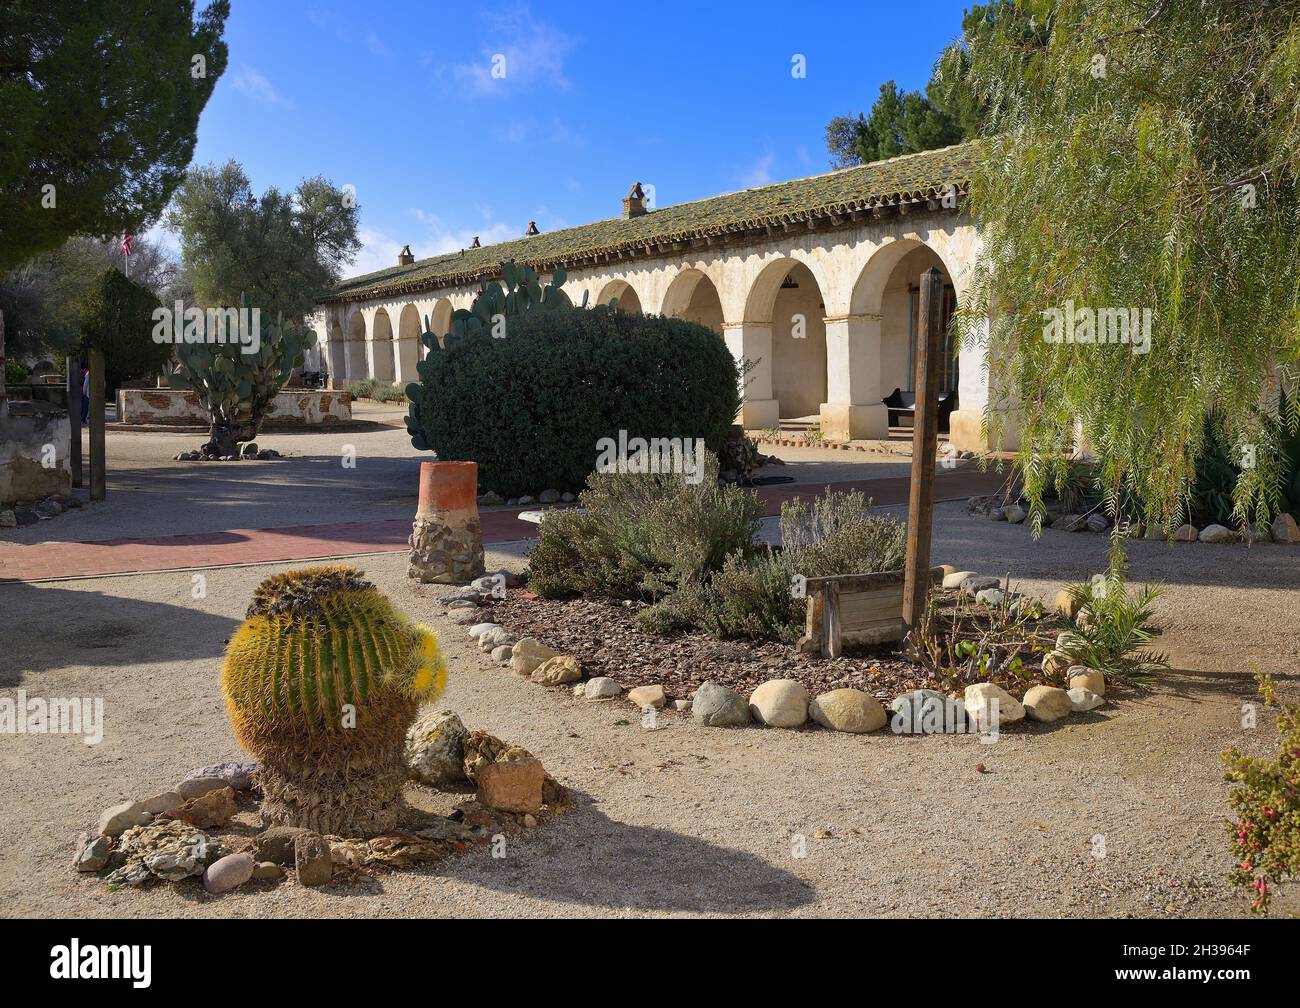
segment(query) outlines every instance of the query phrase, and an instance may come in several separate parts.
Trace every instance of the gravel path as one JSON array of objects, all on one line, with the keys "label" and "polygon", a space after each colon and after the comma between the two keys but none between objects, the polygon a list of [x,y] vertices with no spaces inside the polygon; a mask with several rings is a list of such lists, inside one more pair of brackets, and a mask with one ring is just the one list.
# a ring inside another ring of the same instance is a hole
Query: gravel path
[{"label": "gravel path", "polygon": [[[1169,583],[1159,609],[1174,670],[1151,693],[1123,701],[1103,718],[1077,718],[982,746],[975,737],[844,736],[818,730],[704,729],[683,718],[662,718],[652,732],[621,702],[585,703],[492,666],[440,612],[433,589],[410,586],[400,555],[368,558],[364,569],[412,613],[442,630],[453,673],[444,701],[468,723],[529,748],[577,795],[574,810],[545,824],[500,861],[478,852],[450,864],[313,892],[290,886],[218,897],[168,888],[113,893],[68,869],[75,835],[118,798],[163,789],[192,767],[241,755],[230,733],[216,683],[221,652],[257,581],[282,565],[207,571],[205,599],[194,600],[187,572],[35,585],[0,585],[0,693],[105,698],[107,735],[98,747],[64,736],[0,737],[0,910],[7,915],[342,916],[880,915],[889,916],[1244,916],[1248,902],[1226,884],[1225,794],[1216,753],[1234,743],[1262,753],[1275,737],[1267,714],[1252,733],[1240,730],[1240,704],[1254,699],[1249,672],[1279,672],[1294,697],[1300,642],[1300,551],[1290,547],[1133,544],[1133,575]],[[936,527],[935,560],[995,574],[1011,570],[1026,589],[1050,597],[1062,580],[1084,578],[1105,565],[1102,537],[1048,532],[1036,546],[1023,529],[970,518],[959,505],[942,505]],[[1300,910],[1293,887],[1276,904],[1279,916]],[[490,555],[489,562],[523,565],[517,551]],[[1095,837],[1104,837],[1105,858],[1093,857]],[[802,836],[807,856],[792,856]]]}]

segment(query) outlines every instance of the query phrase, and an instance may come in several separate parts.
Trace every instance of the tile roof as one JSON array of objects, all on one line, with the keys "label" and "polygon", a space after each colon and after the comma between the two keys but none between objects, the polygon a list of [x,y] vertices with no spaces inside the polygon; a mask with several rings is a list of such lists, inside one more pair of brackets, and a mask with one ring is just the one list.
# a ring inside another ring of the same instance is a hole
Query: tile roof
[{"label": "tile roof", "polygon": [[346,301],[420,292],[499,275],[502,262],[512,259],[544,272],[559,267],[574,266],[595,256],[647,251],[649,247],[697,239],[715,239],[798,222],[835,226],[843,215],[938,199],[949,184],[964,196],[977,146],[967,143],[656,209],[636,218],[616,217],[579,226],[441,255],[339,282],[323,300]]}]

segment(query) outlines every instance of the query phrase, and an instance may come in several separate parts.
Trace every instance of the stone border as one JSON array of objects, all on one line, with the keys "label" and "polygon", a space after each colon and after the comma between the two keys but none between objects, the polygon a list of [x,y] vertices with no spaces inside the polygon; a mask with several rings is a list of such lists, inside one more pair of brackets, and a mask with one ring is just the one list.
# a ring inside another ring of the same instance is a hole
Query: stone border
[{"label": "stone border", "polygon": [[[1091,712],[1105,704],[1106,681],[1100,671],[1073,664],[1065,653],[1055,648],[1043,657],[1044,674],[1065,680],[1066,687],[1031,685],[1021,701],[993,682],[969,684],[960,697],[922,688],[899,694],[887,708],[872,695],[860,689],[837,688],[813,697],[797,679],[776,678],[759,683],[747,697],[728,687],[706,680],[690,697],[671,700],[671,709],[706,727],[740,727],[752,724],[781,728],[802,728],[810,722],[841,733],[866,734],[888,727],[896,734],[976,734],[995,742],[1000,728],[1026,718],[1048,724],[1074,713]],[[667,691],[658,683],[627,688],[609,676],[586,679],[579,659],[552,649],[534,637],[517,638],[499,624],[480,620],[479,608],[507,587],[520,587],[521,579],[504,571],[477,579],[469,586],[437,598],[454,622],[467,627],[468,634],[493,661],[542,686],[570,685],[574,696],[589,701],[625,700],[640,711],[643,727],[655,728],[658,712],[670,706]],[[944,589],[957,589],[984,604],[1000,605],[1003,597],[1000,579],[944,567]],[[1073,615],[1073,600],[1063,588],[1056,598],[1056,610],[1067,617]]]},{"label": "stone border", "polygon": [[[1203,542],[1211,544],[1275,542],[1281,544],[1300,544],[1300,527],[1291,515],[1284,512],[1275,517],[1271,525],[1253,524],[1248,534],[1214,523],[1199,528],[1189,523],[1181,525],[1171,533],[1157,525],[1148,526],[1141,539],[1182,543]],[[968,498],[968,515],[986,517],[989,521],[1028,525],[1029,509],[1019,500],[997,504],[998,495]],[[1095,508],[1083,514],[1049,513],[1042,527],[1064,532],[1090,532],[1098,534],[1110,533],[1112,521]]]}]

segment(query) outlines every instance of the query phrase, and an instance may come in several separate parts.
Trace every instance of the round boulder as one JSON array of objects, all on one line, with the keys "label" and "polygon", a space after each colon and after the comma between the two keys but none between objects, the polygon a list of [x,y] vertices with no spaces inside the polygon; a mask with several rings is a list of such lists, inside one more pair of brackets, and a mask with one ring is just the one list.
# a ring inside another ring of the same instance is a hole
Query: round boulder
[{"label": "round boulder", "polygon": [[809,700],[807,691],[803,684],[794,679],[775,679],[763,683],[754,690],[749,699],[751,713],[760,723],[775,727],[794,728],[802,726],[807,721]]},{"label": "round boulder", "polygon": [[1074,687],[1067,691],[1073,712],[1088,712],[1104,704],[1104,698],[1096,693],[1082,687]]},{"label": "round boulder", "polygon": [[1068,678],[1068,688],[1082,688],[1104,697],[1106,692],[1104,676],[1100,671],[1081,666],[1075,666],[1069,669]]},{"label": "round boulder", "polygon": [[886,725],[887,717],[883,707],[874,697],[860,690],[849,688],[841,688],[824,693],[816,697],[809,705],[809,716],[819,725],[837,731],[849,733],[866,733],[878,730]]},{"label": "round boulder", "polygon": [[[963,701],[966,712],[981,729],[987,729],[996,725],[1000,726],[1022,720],[1025,716],[1025,707],[1003,688],[993,683],[979,683],[968,686],[964,692]],[[996,703],[996,720],[994,716],[993,703]]]},{"label": "round boulder", "polygon": [[1049,686],[1039,685],[1030,688],[1025,695],[1023,704],[1028,715],[1033,720],[1045,723],[1053,722],[1071,714],[1073,707],[1070,698],[1066,690]]},{"label": "round boulder", "polygon": [[408,731],[406,741],[406,760],[411,776],[422,783],[435,787],[443,787],[464,782],[464,743],[468,733],[460,718],[451,710],[431,710],[422,714]]},{"label": "round boulder", "polygon": [[589,700],[594,700],[615,697],[622,693],[622,686],[610,677],[601,676],[593,678],[587,681],[582,688],[582,695]]},{"label": "round boulder", "polygon": [[706,726],[716,727],[749,725],[751,718],[749,704],[741,694],[713,681],[706,681],[696,690],[692,710],[692,716],[695,721]]},{"label": "round boulder", "polygon": [[547,686],[554,686],[577,681],[582,678],[581,665],[576,657],[564,655],[548,659],[536,667],[530,676],[532,682]]},{"label": "round boulder", "polygon": [[252,877],[256,863],[248,853],[233,853],[220,858],[207,867],[203,873],[202,881],[206,891],[213,894],[220,894],[233,890],[246,882]]}]

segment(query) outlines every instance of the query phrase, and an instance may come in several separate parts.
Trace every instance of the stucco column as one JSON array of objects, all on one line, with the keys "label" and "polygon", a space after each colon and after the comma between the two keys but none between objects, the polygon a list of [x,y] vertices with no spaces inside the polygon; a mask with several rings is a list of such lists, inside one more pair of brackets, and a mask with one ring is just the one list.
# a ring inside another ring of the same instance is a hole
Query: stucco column
[{"label": "stucco column", "polygon": [[391,346],[385,345],[387,341],[379,341],[369,334],[365,341],[365,355],[367,374],[363,377],[369,379],[375,378],[377,374],[376,361],[376,354],[384,352],[391,354]]},{"label": "stucco column", "polygon": [[724,335],[728,348],[739,363],[751,362],[752,366],[742,379],[742,403],[738,421],[745,429],[770,429],[779,427],[779,403],[773,396],[772,373],[772,328],[770,323],[741,322],[723,325]]},{"label": "stucco column", "polygon": [[820,408],[822,434],[828,439],[839,440],[884,438],[888,436],[887,411],[882,402],[881,378],[882,316],[870,314],[830,316],[825,319],[827,363],[827,401]]},{"label": "stucco column", "polygon": [[987,357],[989,352],[988,341],[989,324],[985,319],[977,347],[962,348],[959,357],[958,393],[958,407],[950,415],[949,443],[959,450],[968,450],[982,453],[998,447],[990,435],[981,435],[981,426],[986,409],[1001,415],[1003,428],[1000,447],[1004,450],[1016,450],[1019,446],[1017,417],[1003,396],[997,394],[991,387]]}]

